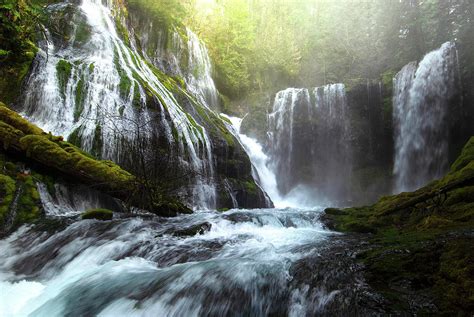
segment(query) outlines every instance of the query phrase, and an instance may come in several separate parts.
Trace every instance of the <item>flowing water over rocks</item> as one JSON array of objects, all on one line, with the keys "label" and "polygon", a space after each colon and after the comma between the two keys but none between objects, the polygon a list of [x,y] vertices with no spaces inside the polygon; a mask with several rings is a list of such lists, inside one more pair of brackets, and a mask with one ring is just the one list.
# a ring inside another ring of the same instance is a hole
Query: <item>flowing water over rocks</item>
[{"label": "flowing water over rocks", "polygon": [[147,220],[140,218],[117,219],[107,222],[84,220],[67,225],[61,222],[45,231],[43,226],[25,226],[0,243],[0,270],[2,293],[6,295],[0,300],[0,310],[8,316],[75,316],[79,315],[120,316],[220,316],[224,315],[247,316],[285,315],[292,316],[309,316],[315,314],[350,313],[355,309],[362,312],[375,312],[367,302],[380,300],[369,292],[360,275],[360,270],[355,263],[353,246],[336,234],[324,229],[318,219],[321,211],[300,209],[269,209],[265,210],[232,210],[224,213],[201,212],[172,219],[158,218]]},{"label": "flowing water over rocks", "polygon": [[[126,164],[134,159],[130,153],[140,148],[143,156],[156,158],[164,155],[152,151],[164,143],[169,153],[176,153],[175,161],[179,162],[180,169],[187,171],[194,179],[186,195],[191,196],[190,203],[198,208],[216,208],[216,190],[214,182],[214,164],[211,141],[205,128],[197,123],[176,100],[170,89],[163,84],[157,72],[140,55],[133,45],[128,46],[118,33],[112,10],[117,10],[110,1],[108,8],[98,0],[83,0],[79,6],[69,3],[53,4],[49,9],[53,20],[73,16],[72,30],[63,40],[46,32],[46,37],[40,44],[41,49],[36,60],[36,65],[25,87],[24,112],[29,119],[45,130],[66,137],[96,156]],[[203,85],[209,85],[209,60],[203,60],[204,51],[195,35],[188,33],[191,51],[189,64],[197,68],[196,62],[205,62],[205,75],[188,76],[188,81],[201,99],[205,100]],[[212,96],[212,85],[209,90]]]}]

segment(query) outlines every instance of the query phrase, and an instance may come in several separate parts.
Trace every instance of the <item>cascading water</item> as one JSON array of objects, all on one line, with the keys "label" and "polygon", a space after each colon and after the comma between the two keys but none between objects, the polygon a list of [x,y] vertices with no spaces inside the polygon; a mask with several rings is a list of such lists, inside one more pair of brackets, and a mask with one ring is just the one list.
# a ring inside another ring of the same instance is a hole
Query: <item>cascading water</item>
[{"label": "cascading water", "polygon": [[271,169],[278,175],[278,189],[283,196],[296,191],[306,191],[306,196],[310,195],[315,202],[329,202],[336,203],[345,201],[349,199],[348,186],[351,176],[351,158],[349,116],[347,109],[347,103],[343,84],[334,84],[316,88],[310,93],[307,89],[300,89],[290,88],[277,93],[273,106],[273,111],[269,116],[269,148],[268,153],[271,158]]},{"label": "cascading water", "polygon": [[[167,36],[171,39],[168,44],[163,31],[159,29],[155,29],[151,21],[141,33],[139,38],[142,48],[142,54],[152,63],[165,72],[184,78],[186,84],[187,90],[195,96],[201,104],[211,109],[217,109],[219,104],[217,90],[212,75],[212,67],[206,46],[200,40],[195,33],[186,27],[186,35],[187,41],[184,41],[177,30],[168,30],[169,34]],[[153,37],[158,43],[149,43]]]},{"label": "cascading water", "polygon": [[196,96],[203,105],[206,105],[212,109],[218,109],[218,96],[214,81],[211,76],[212,68],[207,49],[201,42],[197,36],[191,30],[187,29],[187,35],[188,39],[187,46],[187,50],[189,55],[188,62],[188,68],[186,78],[186,83],[189,91],[190,91]]},{"label": "cascading water", "polygon": [[394,80],[393,114],[395,125],[395,152],[394,173],[396,178],[395,191],[398,192],[414,190],[434,179],[439,178],[448,170],[448,140],[449,134],[448,115],[459,90],[459,74],[457,52],[454,43],[447,42],[438,49],[427,54],[418,65],[414,62],[407,64],[396,76]]},{"label": "cascading water", "polygon": [[[121,162],[130,150],[126,145],[140,138],[147,139],[158,136],[166,139],[170,148],[176,151],[183,168],[193,175],[194,183],[191,189],[191,204],[199,209],[216,207],[216,190],[213,182],[214,172],[211,143],[205,129],[189,117],[176,101],[172,93],[163,85],[154,69],[142,59],[133,45],[127,46],[117,33],[111,9],[103,5],[101,0],[83,0],[74,19],[84,19],[76,22],[71,37],[64,43],[52,39],[50,35],[43,41],[33,74],[27,83],[24,110],[27,117],[45,130],[74,139],[84,149],[105,158]],[[64,3],[50,6],[51,15],[58,15],[73,4]],[[148,101],[150,94],[155,99],[158,109],[149,110],[150,105]]]},{"label": "cascading water", "polygon": [[257,184],[259,184],[270,198],[272,202],[267,202],[268,206],[272,203],[278,208],[284,208],[289,206],[285,200],[281,197],[277,187],[277,180],[274,172],[269,167],[269,157],[265,154],[261,145],[254,139],[240,133],[240,129],[242,120],[243,119],[220,114],[229,120],[233,125],[228,127],[241,143],[249,156],[253,167],[253,176]]}]

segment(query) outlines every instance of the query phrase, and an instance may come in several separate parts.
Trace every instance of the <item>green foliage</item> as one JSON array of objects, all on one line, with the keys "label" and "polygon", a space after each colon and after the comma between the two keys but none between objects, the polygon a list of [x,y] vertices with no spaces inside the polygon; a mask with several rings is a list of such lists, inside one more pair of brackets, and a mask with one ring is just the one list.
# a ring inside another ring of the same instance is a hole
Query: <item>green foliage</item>
[{"label": "green foliage", "polygon": [[32,1],[26,0],[4,0],[0,2],[0,99],[7,102],[12,102],[16,101],[19,95],[22,82],[28,72],[30,66],[37,51],[35,43],[34,45],[36,32],[44,17],[40,5],[46,1],[36,0]]},{"label": "green foliage", "polygon": [[2,51],[2,56],[17,56],[19,57],[36,48],[32,41],[35,30],[41,11],[39,6],[35,5],[30,1],[22,0],[3,0],[0,6],[0,48]]},{"label": "green foliage", "polygon": [[135,10],[143,13],[147,15],[152,17],[154,21],[156,21],[162,29],[166,29],[176,24],[180,24],[185,18],[188,13],[186,1],[177,0],[127,0],[127,3],[130,10]]},{"label": "green foliage", "polygon": [[97,209],[90,209],[81,214],[81,218],[84,219],[88,219],[107,220],[111,220],[113,217],[113,213],[111,210],[107,209],[99,208],[95,208]]}]

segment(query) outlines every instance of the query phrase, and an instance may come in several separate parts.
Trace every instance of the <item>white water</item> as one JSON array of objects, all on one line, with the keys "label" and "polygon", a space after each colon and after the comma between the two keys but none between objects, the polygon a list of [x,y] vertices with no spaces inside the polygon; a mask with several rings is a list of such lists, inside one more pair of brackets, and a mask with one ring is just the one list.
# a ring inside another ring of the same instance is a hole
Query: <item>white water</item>
[{"label": "white water", "polygon": [[195,96],[197,96],[201,103],[212,109],[218,109],[218,96],[216,87],[211,75],[212,73],[212,67],[206,46],[201,42],[195,33],[188,29],[187,30],[187,38],[188,36],[187,48],[189,56],[188,59],[188,68],[186,78],[187,89]]},{"label": "white water", "polygon": [[[225,213],[203,212],[171,219],[144,220],[140,219],[118,220],[107,222],[88,220],[76,222],[53,234],[25,226],[0,243],[0,285],[2,292],[0,299],[0,310],[4,316],[63,316],[67,315],[132,316],[194,316],[211,314],[226,315],[231,314],[258,315],[286,311],[291,316],[322,310],[338,291],[323,288],[310,289],[304,284],[288,284],[291,280],[290,267],[298,260],[315,253],[331,233],[323,229],[318,221],[318,211],[290,210],[230,211]],[[212,229],[205,234],[188,237],[173,237],[171,231],[205,221],[210,222]]]},{"label": "white water", "polygon": [[415,190],[432,180],[442,177],[448,169],[448,139],[449,135],[448,116],[452,102],[458,91],[458,78],[459,74],[456,48],[453,43],[447,42],[438,49],[427,54],[418,65],[414,62],[408,64],[397,74],[394,80],[394,86],[393,113],[395,125],[395,154],[394,173],[396,178],[395,191],[398,192]]},{"label": "white water", "polygon": [[[188,170],[195,180],[191,190],[191,204],[199,209],[215,209],[216,199],[216,191],[213,180],[214,172],[211,143],[205,128],[190,120],[173,95],[160,81],[152,69],[140,56],[134,47],[128,47],[117,33],[111,7],[104,6],[100,0],[83,0],[78,9],[86,18],[85,22],[90,27],[91,35],[86,44],[78,44],[75,40],[77,30],[65,45],[55,45],[50,37],[43,43],[38,60],[38,66],[27,84],[25,100],[25,113],[28,118],[46,131],[67,137],[74,133],[80,137],[81,147],[87,151],[97,150],[94,145],[99,144],[99,154],[104,158],[119,161],[128,154],[131,148],[123,147],[127,142],[132,144],[138,139],[150,139],[158,135],[164,136],[173,150],[177,152],[184,170]],[[149,111],[145,102],[147,95],[145,91],[161,98],[157,111]],[[59,63],[70,66],[72,72],[62,81],[66,83],[62,87],[59,78],[64,72],[58,72]],[[65,4],[51,6],[52,16],[64,10]],[[123,90],[124,81],[130,83],[128,92]],[[170,123],[165,117],[165,111],[170,116]],[[144,153],[148,157],[154,154]]]}]

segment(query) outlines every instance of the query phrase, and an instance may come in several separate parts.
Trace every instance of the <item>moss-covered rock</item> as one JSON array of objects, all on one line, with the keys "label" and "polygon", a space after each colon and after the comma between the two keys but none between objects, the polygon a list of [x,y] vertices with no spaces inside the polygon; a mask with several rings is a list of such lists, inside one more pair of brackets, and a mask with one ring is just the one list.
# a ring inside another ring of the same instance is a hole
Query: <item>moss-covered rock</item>
[{"label": "moss-covered rock", "polygon": [[179,214],[191,214],[192,210],[185,205],[183,204],[179,201],[175,199],[170,199],[168,198],[158,203],[154,203],[152,208],[150,211],[155,214],[159,216],[173,217]]},{"label": "moss-covered rock", "polygon": [[14,180],[10,177],[6,175],[0,174],[0,228],[3,227],[9,208],[13,200],[14,195],[16,186]]},{"label": "moss-covered rock", "polygon": [[[372,206],[341,209],[327,208],[322,220],[332,228],[342,231],[365,233],[371,233],[371,248],[359,257],[365,264],[368,278],[373,287],[391,300],[394,311],[416,313],[429,313],[466,315],[474,310],[474,297],[472,293],[474,282],[473,266],[474,260],[474,239],[472,233],[474,229],[474,156],[472,151],[474,147],[474,138],[471,138],[447,175],[441,179],[433,182],[416,191],[384,197]],[[436,308],[431,308],[427,311],[410,305],[411,297],[424,296],[437,303]],[[403,293],[399,290],[403,284]]]},{"label": "moss-covered rock", "polygon": [[457,159],[452,165],[451,168],[451,172],[455,172],[460,170],[473,161],[474,161],[474,137],[471,137],[467,144],[466,145],[463,149],[460,156]]},{"label": "moss-covered rock", "polygon": [[81,214],[81,218],[84,219],[88,219],[107,220],[111,220],[113,217],[113,211],[106,209],[101,208],[98,208],[94,209],[90,209]]},{"label": "moss-covered rock", "polygon": [[68,82],[71,76],[72,70],[72,64],[67,61],[63,59],[60,59],[56,65],[56,74],[60,91],[61,95],[65,98],[66,90]]}]

